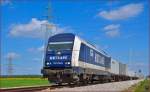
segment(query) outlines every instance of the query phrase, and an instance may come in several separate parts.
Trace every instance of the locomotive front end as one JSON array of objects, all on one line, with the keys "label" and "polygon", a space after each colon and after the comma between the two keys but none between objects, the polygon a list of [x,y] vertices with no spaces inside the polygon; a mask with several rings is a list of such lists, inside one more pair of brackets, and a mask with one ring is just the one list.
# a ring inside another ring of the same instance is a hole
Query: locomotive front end
[{"label": "locomotive front end", "polygon": [[71,68],[71,60],[72,52],[73,42],[51,42],[48,44],[45,60],[45,67],[52,69],[55,68],[53,69],[58,68]]},{"label": "locomotive front end", "polygon": [[49,78],[47,79],[51,82],[60,83],[64,82],[69,81],[71,80],[71,76],[72,70],[71,71],[72,65],[71,60],[73,47],[74,43],[74,37],[76,37],[72,34],[68,34],[70,33],[66,34],[60,34],[53,36],[49,38],[46,50],[45,57],[44,65],[42,71],[43,77]]}]

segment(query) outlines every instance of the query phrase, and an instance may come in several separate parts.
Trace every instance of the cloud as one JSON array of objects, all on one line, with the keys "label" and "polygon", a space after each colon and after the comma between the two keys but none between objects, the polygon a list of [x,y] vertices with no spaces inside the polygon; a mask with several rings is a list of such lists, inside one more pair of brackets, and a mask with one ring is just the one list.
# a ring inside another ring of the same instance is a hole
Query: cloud
[{"label": "cloud", "polygon": [[104,27],[105,34],[109,37],[113,37],[111,38],[116,37],[120,35],[120,24],[111,24]]},{"label": "cloud", "polygon": [[143,70],[142,71],[143,74],[145,70],[146,72],[149,68],[149,62],[137,61],[135,62],[131,62],[133,63],[128,64],[128,69],[132,70],[136,70],[137,73],[139,70]]},{"label": "cloud", "polygon": [[144,67],[148,66],[147,62],[139,62],[134,64],[136,65],[134,66],[140,67]]},{"label": "cloud", "polygon": [[33,47],[28,49],[29,52],[38,52],[43,53],[44,51],[44,45],[43,45],[39,47]]},{"label": "cloud", "polygon": [[44,38],[45,34],[46,30],[45,31],[46,27],[43,25],[46,24],[51,25],[51,30],[47,30],[49,31],[46,33],[48,36],[51,35],[52,35],[65,32],[66,31],[70,30],[69,27],[64,27],[62,28],[58,27],[58,25],[51,23],[47,22],[49,21],[43,20],[39,20],[35,18],[32,18],[31,21],[25,24],[13,24],[10,28],[11,31],[9,33],[10,36],[17,37],[23,37],[38,38]]},{"label": "cloud", "polygon": [[44,45],[40,46],[42,47],[37,48],[38,51],[43,52],[44,50]]},{"label": "cloud", "polygon": [[20,57],[20,55],[14,52],[11,52],[7,53],[8,54],[4,57],[7,59],[16,59]]},{"label": "cloud", "polygon": [[98,44],[94,44],[95,47],[100,50],[105,50],[109,48],[109,46],[107,45],[103,45],[103,46]]},{"label": "cloud", "polygon": [[121,7],[115,10],[105,11],[98,12],[100,13],[98,15],[108,20],[120,20],[125,19],[136,16],[137,15],[143,11],[143,4],[137,3],[139,4],[129,4]]}]

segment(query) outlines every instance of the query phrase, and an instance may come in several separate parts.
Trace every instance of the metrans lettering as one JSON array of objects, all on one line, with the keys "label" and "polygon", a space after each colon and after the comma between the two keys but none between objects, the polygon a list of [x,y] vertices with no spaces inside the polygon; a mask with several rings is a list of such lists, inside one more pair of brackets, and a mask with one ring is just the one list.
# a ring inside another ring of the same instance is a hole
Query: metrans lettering
[{"label": "metrans lettering", "polygon": [[52,60],[66,60],[67,58],[67,56],[50,56],[49,59]]}]

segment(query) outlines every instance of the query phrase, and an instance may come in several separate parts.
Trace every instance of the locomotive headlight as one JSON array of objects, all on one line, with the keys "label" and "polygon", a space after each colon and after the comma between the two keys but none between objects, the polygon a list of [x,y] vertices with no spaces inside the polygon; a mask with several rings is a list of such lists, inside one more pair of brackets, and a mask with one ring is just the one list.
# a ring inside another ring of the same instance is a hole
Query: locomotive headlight
[{"label": "locomotive headlight", "polygon": [[49,65],[51,63],[47,62],[46,65]]},{"label": "locomotive headlight", "polygon": [[51,65],[51,62],[47,62],[46,65]]},{"label": "locomotive headlight", "polygon": [[65,64],[70,64],[70,62],[65,62]]}]

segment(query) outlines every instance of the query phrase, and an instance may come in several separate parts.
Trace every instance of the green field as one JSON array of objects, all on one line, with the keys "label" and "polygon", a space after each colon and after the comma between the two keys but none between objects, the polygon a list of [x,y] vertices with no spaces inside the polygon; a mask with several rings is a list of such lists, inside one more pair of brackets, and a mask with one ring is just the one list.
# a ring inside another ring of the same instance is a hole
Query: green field
[{"label": "green field", "polygon": [[150,80],[146,79],[144,81],[140,82],[140,84],[136,87],[134,92],[150,92]]},{"label": "green field", "polygon": [[0,78],[0,88],[3,88],[16,87],[31,86],[46,85],[47,85],[50,83],[46,80],[48,79],[38,78]]}]

